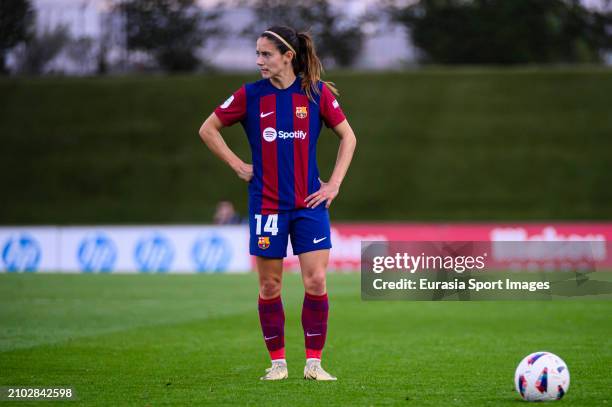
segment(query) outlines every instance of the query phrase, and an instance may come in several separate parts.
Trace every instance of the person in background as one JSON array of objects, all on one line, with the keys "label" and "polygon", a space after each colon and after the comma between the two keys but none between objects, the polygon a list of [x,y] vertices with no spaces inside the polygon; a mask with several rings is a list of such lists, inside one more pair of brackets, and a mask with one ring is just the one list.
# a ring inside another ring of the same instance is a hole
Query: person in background
[{"label": "person in background", "polygon": [[238,224],[242,223],[242,219],[235,209],[233,203],[227,200],[223,200],[218,202],[213,219],[214,224],[221,225]]}]

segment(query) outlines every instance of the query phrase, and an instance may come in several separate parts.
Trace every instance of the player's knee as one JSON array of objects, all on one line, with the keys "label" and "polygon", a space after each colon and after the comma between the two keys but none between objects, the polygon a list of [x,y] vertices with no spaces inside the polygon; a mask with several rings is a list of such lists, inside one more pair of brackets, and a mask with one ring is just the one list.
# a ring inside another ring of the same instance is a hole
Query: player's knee
[{"label": "player's knee", "polygon": [[304,279],[305,289],[309,294],[318,295],[323,295],[326,291],[326,280],[324,271],[319,273],[314,273],[310,275]]},{"label": "player's knee", "polygon": [[264,299],[274,298],[279,296],[281,292],[281,280],[276,278],[265,278],[260,283],[260,294]]}]

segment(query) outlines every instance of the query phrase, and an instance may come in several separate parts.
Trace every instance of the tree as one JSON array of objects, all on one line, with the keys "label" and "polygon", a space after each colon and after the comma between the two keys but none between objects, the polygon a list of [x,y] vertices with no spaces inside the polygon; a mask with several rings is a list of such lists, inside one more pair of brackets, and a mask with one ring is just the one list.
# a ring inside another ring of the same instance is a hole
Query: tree
[{"label": "tree", "polygon": [[6,53],[12,48],[21,42],[25,41],[28,37],[29,29],[34,19],[34,14],[29,0],[0,0],[0,74],[5,74],[7,71],[5,64]]},{"label": "tree", "polygon": [[300,31],[308,31],[312,34],[317,45],[317,51],[320,57],[340,66],[350,66],[360,53],[363,43],[363,35],[360,25],[360,21],[352,21],[338,13],[334,12],[327,0],[304,0],[295,3],[291,3],[281,0],[244,0],[242,4],[250,6],[256,15],[255,21],[243,33],[250,36],[258,35],[268,27],[274,25],[289,25]]},{"label": "tree", "polygon": [[216,10],[209,10],[205,12],[197,6],[195,0],[128,0],[119,2],[116,8],[124,17],[128,49],[144,51],[150,53],[164,70],[171,71],[192,71],[199,65],[200,61],[195,53],[197,49],[205,44],[206,40],[222,32],[218,23],[220,12]]},{"label": "tree", "polygon": [[390,7],[393,18],[407,27],[411,34],[412,42],[425,53],[425,61],[446,64],[507,64],[530,63],[588,63],[601,62],[603,51],[612,49],[612,17],[610,13],[586,9],[578,0],[421,0],[415,4],[404,7]]},{"label": "tree", "polygon": [[[77,65],[80,72],[82,73],[93,72],[98,68],[97,58],[101,51],[95,47],[96,40],[93,37],[83,36],[78,38],[74,38],[66,45],[65,54],[73,63]],[[100,40],[100,47],[104,46]]]},{"label": "tree", "polygon": [[46,68],[51,61],[67,46],[71,43],[72,39],[66,26],[61,25],[49,30],[33,35],[25,42],[25,46],[18,50],[17,54],[18,72],[30,75],[39,75],[45,73]]}]

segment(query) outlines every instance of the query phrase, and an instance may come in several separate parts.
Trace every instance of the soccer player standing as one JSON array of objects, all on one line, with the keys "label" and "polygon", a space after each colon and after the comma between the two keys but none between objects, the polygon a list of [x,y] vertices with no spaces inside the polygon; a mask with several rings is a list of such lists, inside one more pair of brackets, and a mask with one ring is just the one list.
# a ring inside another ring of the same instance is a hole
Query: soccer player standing
[{"label": "soccer player standing", "polygon": [[[351,161],[356,143],[356,138],[335,96],[337,92],[331,84],[321,81],[322,67],[310,35],[285,26],[274,26],[263,32],[256,42],[256,62],[263,79],[243,86],[235,92],[209,116],[200,128],[199,134],[210,150],[231,167],[242,180],[249,182],[250,254],[256,257],[256,266],[259,277],[259,315],[264,339],[273,364],[261,379],[266,380],[286,379],[288,375],[284,339],[284,313],[281,299],[282,259],[286,256],[289,237],[294,254],[298,255],[305,291],[302,316],[306,353],[305,379],[336,380],[321,367],[321,357],[327,334],[328,306],[326,275],[331,241],[328,208],[338,193]],[[316,146],[323,122],[334,131],[340,140],[336,163],[328,183],[320,180],[316,160]],[[240,122],[245,130],[252,152],[252,165],[244,162],[226,145],[220,133],[221,128]]]}]

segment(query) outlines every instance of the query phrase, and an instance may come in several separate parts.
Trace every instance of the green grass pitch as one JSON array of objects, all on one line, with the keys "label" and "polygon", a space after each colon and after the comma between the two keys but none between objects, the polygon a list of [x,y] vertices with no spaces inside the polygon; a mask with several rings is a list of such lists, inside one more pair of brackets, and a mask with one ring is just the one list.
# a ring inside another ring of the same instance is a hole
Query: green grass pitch
[{"label": "green grass pitch", "polygon": [[[332,383],[305,382],[301,377],[304,359],[300,314],[303,291],[299,275],[286,273],[283,294],[286,316],[286,340],[290,379],[283,382],[260,382],[259,377],[269,364],[256,312],[257,282],[255,274],[157,275],[85,275],[1,274],[0,279],[0,386],[73,386],[79,398],[65,405],[240,405],[266,406],[287,405],[396,405],[411,406],[446,405],[521,405],[513,385],[514,370],[521,358],[533,351],[546,350],[559,354],[568,364],[571,375],[571,386],[561,405],[612,405],[611,381],[612,351],[612,301],[501,302],[361,302],[358,274],[329,274],[328,282],[330,297],[330,325],[323,365],[340,380]],[[31,403],[15,402],[20,407]]]}]

